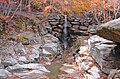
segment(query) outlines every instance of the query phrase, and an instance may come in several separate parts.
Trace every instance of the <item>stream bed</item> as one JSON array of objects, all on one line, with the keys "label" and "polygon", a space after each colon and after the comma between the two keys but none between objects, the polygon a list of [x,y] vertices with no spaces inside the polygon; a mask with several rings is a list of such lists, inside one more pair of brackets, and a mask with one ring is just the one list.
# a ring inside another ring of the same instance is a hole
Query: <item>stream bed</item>
[{"label": "stream bed", "polygon": [[51,71],[47,76],[51,79],[58,79],[58,75],[64,74],[66,73],[60,70],[60,69],[62,66],[63,62],[62,61],[58,62],[54,61],[53,63],[52,61],[52,64],[48,66],[45,67],[50,71]]},{"label": "stream bed", "polygon": [[[47,69],[51,72],[46,75],[50,78],[48,79],[66,79],[66,77],[64,78],[60,78],[59,76],[65,75],[63,76],[67,75],[68,76],[68,73],[65,72],[60,69],[64,66],[65,63],[73,65],[71,64],[75,63],[73,53],[75,53],[69,50],[71,49],[67,50],[66,53],[65,51],[63,55],[65,56],[61,59],[56,59],[50,64],[52,65],[47,65],[45,66],[46,68]],[[86,44],[83,39],[81,40],[80,41],[81,45],[82,45]],[[74,48],[74,50],[75,50],[75,49]],[[68,68],[69,68],[69,67],[68,66]],[[68,79],[69,79],[70,78],[68,78]]]}]

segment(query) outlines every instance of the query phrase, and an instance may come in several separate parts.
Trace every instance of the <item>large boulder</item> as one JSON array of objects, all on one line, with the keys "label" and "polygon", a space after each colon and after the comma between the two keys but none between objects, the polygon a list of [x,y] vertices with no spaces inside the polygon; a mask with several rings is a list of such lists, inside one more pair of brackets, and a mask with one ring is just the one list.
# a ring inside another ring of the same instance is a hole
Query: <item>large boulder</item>
[{"label": "large boulder", "polygon": [[5,69],[0,69],[0,79],[4,79],[12,75],[10,72]]},{"label": "large boulder", "polygon": [[97,35],[98,35],[106,39],[116,42],[120,42],[120,18],[113,20],[99,26],[98,26],[96,30],[97,30]]},{"label": "large boulder", "polygon": [[[43,48],[43,49],[48,52],[51,53],[58,54],[56,53],[61,53],[62,51],[61,45],[60,44],[59,39],[50,34],[48,34],[44,36],[45,45],[44,43]],[[44,53],[44,52],[43,51],[43,53]]]},{"label": "large boulder", "polygon": [[120,51],[120,46],[117,45],[113,42],[105,39],[96,35],[95,35],[91,37],[90,38],[88,41],[88,45],[89,43],[92,54],[93,57],[100,66],[103,72],[107,73],[108,74],[109,74],[111,69],[120,68],[120,64],[119,60],[120,62],[119,56],[120,58],[119,49]]}]

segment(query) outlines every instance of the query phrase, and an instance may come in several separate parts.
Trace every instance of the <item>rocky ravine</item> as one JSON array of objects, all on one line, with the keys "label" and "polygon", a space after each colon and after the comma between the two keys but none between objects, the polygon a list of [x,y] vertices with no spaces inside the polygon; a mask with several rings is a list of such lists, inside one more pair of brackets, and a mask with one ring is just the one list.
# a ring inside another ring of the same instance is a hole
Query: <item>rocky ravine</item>
[{"label": "rocky ravine", "polygon": [[[13,75],[18,77],[19,78],[27,79],[31,79],[30,76],[34,74],[38,74],[39,75],[38,78],[42,77],[40,75],[46,74],[51,72],[45,68],[44,65],[45,64],[51,65],[51,61],[50,56],[52,56],[56,54],[58,54],[62,52],[62,49],[59,43],[59,39],[50,34],[47,34],[41,37],[37,34],[35,34],[31,32],[26,32],[22,33],[18,34],[20,35],[14,36],[14,38],[19,36],[20,37],[26,37],[28,38],[23,40],[25,41],[21,42],[18,42],[10,40],[9,40],[7,44],[3,46],[2,44],[0,47],[0,75],[0,79],[6,78]],[[36,75],[35,79],[38,77]],[[44,63],[41,62],[44,61]],[[42,41],[41,39],[42,38]]]},{"label": "rocky ravine", "polygon": [[[18,79],[37,79],[41,78],[46,79],[50,79],[44,75],[51,72],[45,68],[44,65],[50,65],[53,58],[57,56],[61,56],[61,53],[63,53],[63,51],[61,43],[62,33],[64,21],[60,21],[64,19],[59,19],[59,20],[52,17],[51,19],[49,18],[48,22],[44,24],[45,28],[41,29],[42,33],[41,37],[38,33],[34,33],[30,31],[22,32],[19,33],[9,37],[6,38],[8,39],[7,43],[5,42],[5,44],[0,46],[0,77],[1,79],[6,78],[11,79],[15,78]],[[70,60],[70,62],[66,62],[61,69],[62,70],[69,74],[66,74],[58,75],[57,79],[87,79],[85,78],[92,79],[104,79],[108,78],[102,73],[102,71],[110,75],[108,76],[110,79],[114,77],[115,79],[117,78],[119,79],[119,69],[117,70],[113,70],[118,67],[119,67],[119,45],[118,45],[111,41],[107,40],[95,35],[96,36],[91,36],[87,43],[86,42],[85,46],[78,47],[79,51],[73,56],[67,57],[66,60]],[[72,26],[67,28],[69,33],[70,43],[71,43],[77,40],[79,36],[87,35],[88,38],[88,26],[81,26],[82,21],[81,23],[79,19],[70,18],[72,19],[68,19],[68,26]],[[4,39],[0,39],[1,42],[7,41],[3,38]],[[96,26],[93,30],[92,28],[93,34],[94,34]],[[76,53],[74,52],[76,51],[72,52],[70,53]],[[92,30],[90,29],[89,29],[90,32]],[[75,50],[74,48],[71,50]]]}]

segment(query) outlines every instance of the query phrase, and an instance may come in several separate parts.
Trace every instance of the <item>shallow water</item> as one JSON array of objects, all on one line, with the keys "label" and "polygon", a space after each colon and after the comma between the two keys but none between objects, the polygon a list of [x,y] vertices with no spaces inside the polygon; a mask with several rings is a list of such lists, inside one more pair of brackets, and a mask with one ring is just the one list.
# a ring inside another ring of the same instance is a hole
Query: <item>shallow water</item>
[{"label": "shallow water", "polygon": [[55,61],[56,62],[52,62],[52,64],[48,66],[45,67],[50,71],[51,71],[47,76],[51,79],[59,79],[58,76],[58,75],[65,74],[65,72],[61,71],[60,72],[60,68],[61,68],[63,63],[61,62],[59,62],[59,63]]}]

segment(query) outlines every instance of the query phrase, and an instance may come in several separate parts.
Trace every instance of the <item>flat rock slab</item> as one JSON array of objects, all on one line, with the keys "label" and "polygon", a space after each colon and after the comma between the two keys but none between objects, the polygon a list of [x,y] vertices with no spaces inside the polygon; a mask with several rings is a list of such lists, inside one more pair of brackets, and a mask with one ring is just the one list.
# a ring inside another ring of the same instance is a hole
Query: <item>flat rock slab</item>
[{"label": "flat rock slab", "polygon": [[120,18],[113,20],[99,26],[98,25],[96,29],[97,35],[98,35],[104,38],[115,42],[119,42],[120,44]]},{"label": "flat rock slab", "polygon": [[7,78],[7,77],[12,75],[10,72],[5,69],[0,69],[0,79],[2,79]]},{"label": "flat rock slab", "polygon": [[22,64],[24,65],[17,64],[13,66],[10,66],[6,68],[8,71],[21,70],[19,69],[32,70],[37,70],[42,71],[47,73],[51,72],[47,70],[43,65],[35,63],[30,63],[28,64]]}]

